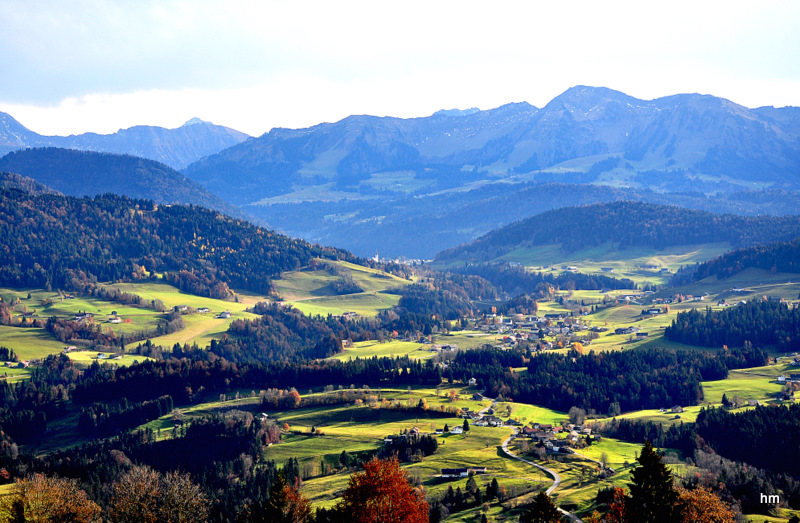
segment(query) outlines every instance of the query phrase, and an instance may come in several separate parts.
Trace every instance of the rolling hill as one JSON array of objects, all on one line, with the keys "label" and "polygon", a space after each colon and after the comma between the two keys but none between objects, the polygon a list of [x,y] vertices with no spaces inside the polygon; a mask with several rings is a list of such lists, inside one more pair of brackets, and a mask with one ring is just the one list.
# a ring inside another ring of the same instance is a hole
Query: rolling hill
[{"label": "rolling hill", "polygon": [[159,203],[175,203],[199,205],[217,210],[233,216],[244,217],[243,213],[237,208],[227,203],[201,186],[164,164],[133,156],[55,148],[36,148],[12,152],[0,159],[0,170],[19,174],[66,195],[79,196],[113,193],[135,198],[149,199]]},{"label": "rolling hill", "polygon": [[437,256],[438,261],[452,260],[489,261],[520,247],[540,246],[557,244],[565,254],[587,246],[594,246],[607,242],[617,243],[620,249],[639,246],[663,249],[671,246],[727,242],[734,247],[743,247],[771,241],[784,241],[800,235],[800,216],[768,217],[745,217],[727,214],[720,215],[707,212],[638,202],[614,202],[553,210],[522,220],[489,233],[471,243],[440,252]]}]

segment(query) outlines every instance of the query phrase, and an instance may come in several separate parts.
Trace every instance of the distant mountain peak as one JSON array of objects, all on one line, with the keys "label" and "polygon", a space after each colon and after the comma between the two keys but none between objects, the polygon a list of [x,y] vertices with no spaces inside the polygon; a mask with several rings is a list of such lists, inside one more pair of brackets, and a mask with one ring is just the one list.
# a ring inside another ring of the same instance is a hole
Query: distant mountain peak
[{"label": "distant mountain peak", "polygon": [[212,122],[208,122],[201,119],[197,117],[193,117],[185,123],[182,127],[185,127],[200,124],[209,124]]},{"label": "distant mountain peak", "polygon": [[467,116],[481,111],[479,108],[474,107],[467,109],[462,110],[460,109],[444,109],[436,111],[432,116],[454,116],[452,117]]}]

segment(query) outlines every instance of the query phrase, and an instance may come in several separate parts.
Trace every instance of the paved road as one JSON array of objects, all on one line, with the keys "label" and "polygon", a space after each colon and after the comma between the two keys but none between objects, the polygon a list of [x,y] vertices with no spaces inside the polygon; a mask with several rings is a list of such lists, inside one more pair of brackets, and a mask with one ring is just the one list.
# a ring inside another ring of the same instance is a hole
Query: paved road
[{"label": "paved road", "polygon": [[[561,477],[556,471],[533,462],[518,456],[512,453],[508,450],[508,445],[514,435],[512,435],[501,444],[502,450],[511,458],[518,460],[542,470],[554,478],[554,482],[545,492],[548,496],[561,484]],[[575,522],[578,523],[584,523],[578,517],[558,507],[559,512],[567,516]],[[514,436],[517,433],[515,428]]]}]

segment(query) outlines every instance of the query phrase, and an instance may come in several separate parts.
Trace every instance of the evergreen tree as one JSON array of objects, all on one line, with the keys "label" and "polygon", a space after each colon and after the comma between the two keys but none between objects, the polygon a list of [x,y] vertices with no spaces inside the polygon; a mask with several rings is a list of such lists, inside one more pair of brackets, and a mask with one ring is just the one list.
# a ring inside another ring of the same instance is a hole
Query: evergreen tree
[{"label": "evergreen tree", "polygon": [[468,432],[470,430],[470,426],[468,421],[465,417],[462,427],[464,433]]},{"label": "evergreen tree", "polygon": [[553,503],[550,497],[544,492],[539,492],[530,506],[520,517],[520,523],[559,523],[561,520],[561,514]]},{"label": "evergreen tree", "polygon": [[654,450],[649,440],[647,440],[638,459],[640,466],[632,471],[633,482],[629,484],[630,490],[630,498],[627,509],[632,520],[643,523],[669,523],[676,520],[676,504],[679,496],[673,487],[673,478],[671,473],[661,460],[661,456]]},{"label": "evergreen tree", "polygon": [[487,485],[486,489],[486,493],[485,500],[491,500],[496,498],[499,492],[499,485],[496,478],[493,478],[490,484]]},{"label": "evergreen tree", "polygon": [[476,491],[478,491],[479,488],[473,474],[470,474],[468,479],[466,483],[466,491],[470,494],[474,496]]}]

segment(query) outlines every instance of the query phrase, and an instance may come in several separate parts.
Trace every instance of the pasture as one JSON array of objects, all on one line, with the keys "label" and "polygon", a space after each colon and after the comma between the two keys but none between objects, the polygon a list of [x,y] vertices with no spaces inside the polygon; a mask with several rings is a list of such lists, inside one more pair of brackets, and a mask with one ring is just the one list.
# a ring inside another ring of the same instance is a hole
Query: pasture
[{"label": "pasture", "polygon": [[418,343],[392,340],[384,342],[374,341],[355,342],[351,347],[345,348],[343,352],[330,357],[329,359],[335,359],[344,361],[357,358],[390,357],[407,356],[413,359],[427,359],[432,357],[435,353],[428,350],[431,346]]}]

